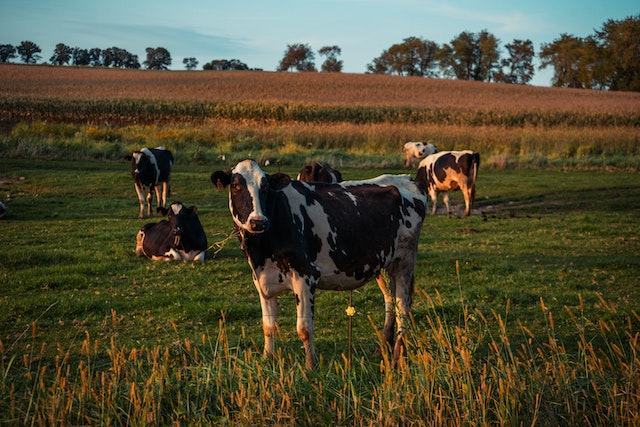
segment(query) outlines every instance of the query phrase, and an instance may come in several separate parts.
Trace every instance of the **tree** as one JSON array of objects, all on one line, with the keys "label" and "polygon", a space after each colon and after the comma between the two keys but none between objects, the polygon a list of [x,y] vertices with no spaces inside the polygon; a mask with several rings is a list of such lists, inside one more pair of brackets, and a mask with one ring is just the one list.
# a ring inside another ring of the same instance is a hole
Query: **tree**
[{"label": "tree", "polygon": [[411,65],[408,69],[409,75],[413,75],[429,77],[433,77],[437,76],[437,72],[435,70],[437,63],[436,57],[439,50],[438,44],[432,41],[422,39],[414,37],[411,37],[404,40],[404,43],[407,47]]},{"label": "tree", "polygon": [[374,59],[372,63],[367,66],[368,72],[376,74],[394,74],[412,76],[418,76],[433,77],[437,75],[435,68],[437,63],[436,56],[440,47],[435,42],[415,37],[405,38],[402,43],[395,44],[383,52],[380,57]]},{"label": "tree", "polygon": [[448,44],[443,45],[437,57],[440,62],[440,66],[445,76],[458,78],[464,80],[487,81],[492,81],[499,70],[500,57],[498,48],[499,40],[489,32],[483,30],[478,34],[467,32],[463,32],[460,34]]},{"label": "tree", "polygon": [[198,64],[198,62],[196,58],[194,57],[190,57],[188,58],[184,58],[183,60],[183,64],[184,64],[186,69],[188,70],[192,70],[196,68]]},{"label": "tree", "polygon": [[68,46],[62,43],[58,43],[55,48],[54,52],[49,61],[54,65],[64,65],[69,63],[72,57],[72,49]]},{"label": "tree", "polygon": [[602,64],[597,68],[596,77],[601,84],[611,90],[640,91],[640,42],[640,15],[633,17],[628,17],[622,21],[609,20],[603,24],[602,29],[596,32],[595,38],[601,50]]},{"label": "tree", "polygon": [[40,47],[36,44],[30,41],[23,41],[16,47],[18,55],[20,55],[22,62],[29,64],[35,63],[42,58],[39,54],[41,51]]},{"label": "tree", "polygon": [[327,46],[323,47],[318,51],[319,55],[327,57],[326,58],[321,67],[321,72],[341,72],[343,68],[343,61],[338,59],[337,56],[341,55],[341,49],[336,45],[332,46]]},{"label": "tree", "polygon": [[124,68],[131,69],[137,69],[141,68],[141,65],[139,61],[138,56],[125,51],[125,55],[123,64]]},{"label": "tree", "polygon": [[471,80],[473,75],[475,42],[473,33],[464,32],[460,34],[448,44],[444,44],[441,49],[439,55],[440,66],[445,76],[466,80]]},{"label": "tree", "polygon": [[554,71],[554,75],[552,79],[552,85],[558,87],[583,88],[591,88],[598,85],[596,81],[597,67],[598,46],[592,37],[582,38],[576,37],[565,33],[551,43],[541,45],[539,56],[541,60],[540,69],[552,66]]},{"label": "tree", "polygon": [[288,71],[293,68],[300,72],[317,71],[314,64],[315,55],[308,44],[295,44],[291,45],[288,45],[283,57],[278,67],[277,71]]},{"label": "tree", "polygon": [[164,47],[152,48],[150,47],[146,49],[147,59],[143,62],[147,69],[158,70],[167,70],[169,65],[171,65],[171,57],[170,53]]},{"label": "tree", "polygon": [[119,54],[123,49],[116,47],[107,48],[102,51],[102,65],[108,67],[120,67],[121,60],[119,58]]},{"label": "tree", "polygon": [[78,47],[72,48],[71,59],[71,64],[78,66],[86,66],[90,65],[91,61],[88,49],[82,49]]},{"label": "tree", "polygon": [[3,63],[7,62],[11,59],[15,58],[16,56],[16,49],[13,45],[9,44],[0,44],[0,62]]},{"label": "tree", "polygon": [[504,69],[496,74],[495,80],[505,83],[520,84],[527,84],[532,78],[534,73],[533,58],[535,54],[532,41],[527,39],[526,41],[516,39],[512,43],[505,46],[509,55],[509,57],[502,60],[501,64],[503,68],[507,68],[505,73]]},{"label": "tree", "polygon": [[101,66],[103,65],[102,60],[102,49],[98,48],[93,48],[88,51],[90,63],[90,65],[95,66]]},{"label": "tree", "polygon": [[473,79],[480,81],[493,81],[496,73],[499,72],[500,57],[499,48],[499,39],[484,29],[478,35],[477,41],[478,43],[477,49],[478,53],[476,73]]},{"label": "tree", "polygon": [[203,70],[224,71],[233,70],[237,70],[242,71],[250,69],[246,64],[237,59],[228,60],[224,59],[219,59],[217,60],[213,60],[203,66]]}]

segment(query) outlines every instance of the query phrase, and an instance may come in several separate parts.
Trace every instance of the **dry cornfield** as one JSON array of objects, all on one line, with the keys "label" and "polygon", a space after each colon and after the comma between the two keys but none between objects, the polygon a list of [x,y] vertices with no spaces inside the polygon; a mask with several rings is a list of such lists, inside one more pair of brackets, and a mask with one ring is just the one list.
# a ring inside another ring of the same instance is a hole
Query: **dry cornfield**
[{"label": "dry cornfield", "polygon": [[[640,150],[640,93],[564,89],[449,80],[360,74],[309,73],[168,71],[128,70],[2,64],[0,68],[0,122],[19,125],[0,149],[7,156],[37,156],[40,150],[49,156],[61,156],[59,146],[84,146],[83,153],[92,153],[86,147],[109,144],[95,149],[99,158],[106,152],[116,156],[140,145],[164,145],[179,151],[182,158],[192,161],[209,160],[221,154],[277,159],[282,163],[300,161],[286,158],[294,153],[327,160],[337,152],[358,157],[354,162],[372,163],[360,156],[371,154],[388,158],[372,160],[379,165],[400,165],[400,146],[409,139],[433,142],[441,149],[471,148],[484,153],[484,166],[554,166],[615,167],[638,170]],[[39,149],[43,141],[54,144]]]},{"label": "dry cornfield", "polygon": [[52,98],[57,99],[132,99],[194,101],[251,101],[339,106],[384,106],[496,111],[507,112],[538,111],[622,114],[640,115],[640,93],[564,89],[450,80],[373,75],[330,73],[223,72],[125,70],[38,66],[4,65],[0,66],[0,97]]}]

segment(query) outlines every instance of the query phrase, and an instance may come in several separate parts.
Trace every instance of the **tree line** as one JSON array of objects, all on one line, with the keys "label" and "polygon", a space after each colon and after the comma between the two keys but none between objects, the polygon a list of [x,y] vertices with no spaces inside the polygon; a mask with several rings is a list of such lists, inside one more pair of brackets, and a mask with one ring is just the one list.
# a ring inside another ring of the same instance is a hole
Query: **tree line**
[{"label": "tree line", "polygon": [[[516,39],[505,45],[506,56],[501,56],[500,40],[485,29],[477,33],[464,31],[447,43],[441,44],[418,37],[410,37],[386,49],[367,66],[366,73],[410,76],[455,78],[455,79],[518,84],[529,84],[535,73],[533,62],[536,55],[532,41]],[[537,55],[540,61],[539,69],[550,67],[553,71],[552,86],[562,87],[633,91],[640,91],[640,15],[619,20],[608,20],[593,34],[583,38],[563,33],[551,43],[543,43]],[[138,56],[118,47],[85,49],[58,43],[49,61],[54,65],[96,66],[122,68],[167,70],[173,61],[167,49],[160,47],[146,49],[146,58],[141,65]],[[316,72],[315,53],[308,44],[297,43],[288,45],[276,71]],[[0,44],[0,62],[7,62],[19,56],[22,62],[33,65],[42,59],[40,46],[30,41],[23,41],[18,45]],[[320,72],[341,72],[343,68],[340,46],[324,46],[316,52],[325,59],[320,67]],[[237,59],[215,59],[203,65],[203,70],[251,70],[248,65]],[[196,57],[183,58],[183,64],[187,70],[197,69],[198,63]]]}]

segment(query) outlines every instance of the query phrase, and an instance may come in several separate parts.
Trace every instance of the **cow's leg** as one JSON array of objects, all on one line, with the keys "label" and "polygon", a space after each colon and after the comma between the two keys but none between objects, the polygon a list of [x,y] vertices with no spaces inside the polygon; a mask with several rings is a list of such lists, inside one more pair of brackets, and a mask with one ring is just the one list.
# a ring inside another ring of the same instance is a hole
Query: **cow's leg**
[{"label": "cow's leg", "polygon": [[396,366],[399,360],[406,353],[404,339],[405,327],[409,320],[410,310],[412,300],[413,282],[413,273],[410,278],[404,277],[401,284],[400,282],[396,288],[396,311],[397,333],[397,337],[394,348],[393,357],[393,365]]},{"label": "cow's leg", "polygon": [[394,296],[395,292],[393,288],[396,284],[392,283],[387,284],[387,283],[382,273],[377,276],[376,280],[380,289],[383,293],[385,306],[385,321],[383,329],[383,336],[389,347],[393,346],[395,323],[395,311]]},{"label": "cow's leg", "polygon": [[388,273],[391,281],[395,282],[395,309],[397,328],[397,336],[393,352],[393,367],[397,366],[398,361],[405,353],[405,342],[404,338],[405,328],[410,319],[410,312],[414,283],[413,271],[416,259],[416,252],[408,250],[407,255],[396,261],[389,270]]},{"label": "cow's leg", "polygon": [[471,188],[467,187],[461,188],[465,203],[465,210],[463,216],[466,217],[470,215],[471,205],[472,204],[471,197],[472,197],[471,192]]},{"label": "cow's leg", "polygon": [[443,201],[445,205],[447,213],[449,216],[451,215],[449,201],[449,193],[448,191],[444,191],[443,194]]},{"label": "cow's leg", "polygon": [[475,195],[475,187],[476,186],[472,185],[464,188],[463,191],[465,202],[466,210],[465,208],[464,216],[469,216],[474,203]]},{"label": "cow's leg", "polygon": [[433,216],[436,212],[437,204],[437,197],[438,193],[437,190],[429,190],[429,194],[432,202],[432,209],[431,213]]},{"label": "cow's leg", "polygon": [[308,278],[298,277],[293,280],[293,289],[296,296],[297,314],[297,332],[304,345],[306,360],[306,368],[310,370],[314,369],[318,364],[318,360],[316,355],[314,343],[314,296],[315,283]]},{"label": "cow's leg", "polygon": [[144,192],[143,186],[137,183],[133,183],[139,200],[140,209],[139,214],[139,218],[144,218],[144,199],[145,201]]},{"label": "cow's leg", "polygon": [[157,189],[158,193],[158,206],[166,207],[167,205],[167,199],[169,191],[169,183],[170,182],[166,181],[162,183],[162,197],[160,197],[160,193],[159,189]]},{"label": "cow's leg", "polygon": [[262,321],[264,337],[264,347],[263,356],[267,357],[275,354],[275,337],[277,330],[278,302],[276,297],[265,298],[261,293],[260,295],[260,299],[262,311]]},{"label": "cow's leg", "polygon": [[200,262],[204,262],[205,260],[205,251],[191,251],[189,255],[190,259],[194,261]]},{"label": "cow's leg", "polygon": [[154,190],[154,186],[152,185],[150,185],[148,194],[146,195],[147,211],[149,216],[151,216],[153,215],[151,209],[151,203],[153,198]]},{"label": "cow's leg", "polygon": [[143,244],[144,237],[145,233],[141,228],[138,233],[136,237],[136,245],[135,252],[138,257],[144,257],[146,256],[144,251]]},{"label": "cow's leg", "polygon": [[163,207],[167,206],[163,203],[164,188],[161,186],[164,184],[159,184],[154,186],[155,191],[156,195],[156,206],[159,207]]}]

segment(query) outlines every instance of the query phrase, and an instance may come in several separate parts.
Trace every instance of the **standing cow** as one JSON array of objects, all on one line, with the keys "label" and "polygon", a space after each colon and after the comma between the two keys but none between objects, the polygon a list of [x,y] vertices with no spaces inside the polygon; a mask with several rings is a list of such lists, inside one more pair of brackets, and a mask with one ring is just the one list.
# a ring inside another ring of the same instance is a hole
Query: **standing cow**
[{"label": "standing cow", "polygon": [[448,213],[450,215],[449,197],[448,192],[459,189],[461,190],[465,201],[465,210],[463,216],[469,216],[475,199],[475,187],[477,174],[480,162],[480,157],[479,153],[469,150],[464,151],[445,151],[430,155],[421,161],[419,167],[419,175],[425,180],[427,191],[432,201],[432,214],[435,214],[436,210],[437,196],[440,191],[444,193],[443,199]]},{"label": "standing cow", "polygon": [[337,170],[333,169],[328,163],[315,162],[302,168],[296,179],[301,181],[310,182],[338,183],[343,181],[341,173]]},{"label": "standing cow", "polygon": [[431,143],[415,142],[408,142],[404,144],[404,149],[405,159],[404,163],[405,167],[413,167],[415,160],[419,161],[429,155],[438,152],[437,148]]},{"label": "standing cow", "polygon": [[[277,295],[288,290],[296,294],[297,316],[297,332],[305,347],[307,369],[313,369],[318,362],[313,341],[314,329],[314,299],[316,289],[353,290],[376,278],[384,295],[386,312],[383,334],[394,351],[394,363],[404,351],[404,326],[409,314],[413,289],[413,276],[420,233],[426,210],[426,191],[406,175],[385,175],[371,180],[344,182],[337,184],[304,182],[290,179],[286,174],[266,174],[254,160],[244,160],[228,171],[215,171],[210,178],[218,188],[229,187],[229,207],[245,255],[252,270],[254,283],[260,296],[265,343],[264,355],[273,354],[278,305]],[[389,276],[388,287],[381,275],[383,268]],[[394,327],[397,322],[398,335],[394,346]]]},{"label": "standing cow", "polygon": [[[134,184],[139,200],[140,205],[139,218],[144,218],[144,203],[145,197],[147,204],[147,214],[151,217],[151,202],[155,189],[158,207],[165,207],[170,184],[171,175],[174,159],[171,152],[161,147],[156,148],[144,148],[138,151],[133,152],[131,156],[124,157],[132,162],[132,175],[134,179]],[[162,184],[162,197],[159,189]]]},{"label": "standing cow", "polygon": [[143,226],[139,231],[136,238],[136,255],[140,257],[146,257],[153,260],[176,260],[204,261],[207,247],[207,238],[198,216],[196,206],[185,207],[181,202],[173,202],[168,208],[158,207],[157,212],[167,216],[169,220],[163,220],[157,223],[150,223]]}]

